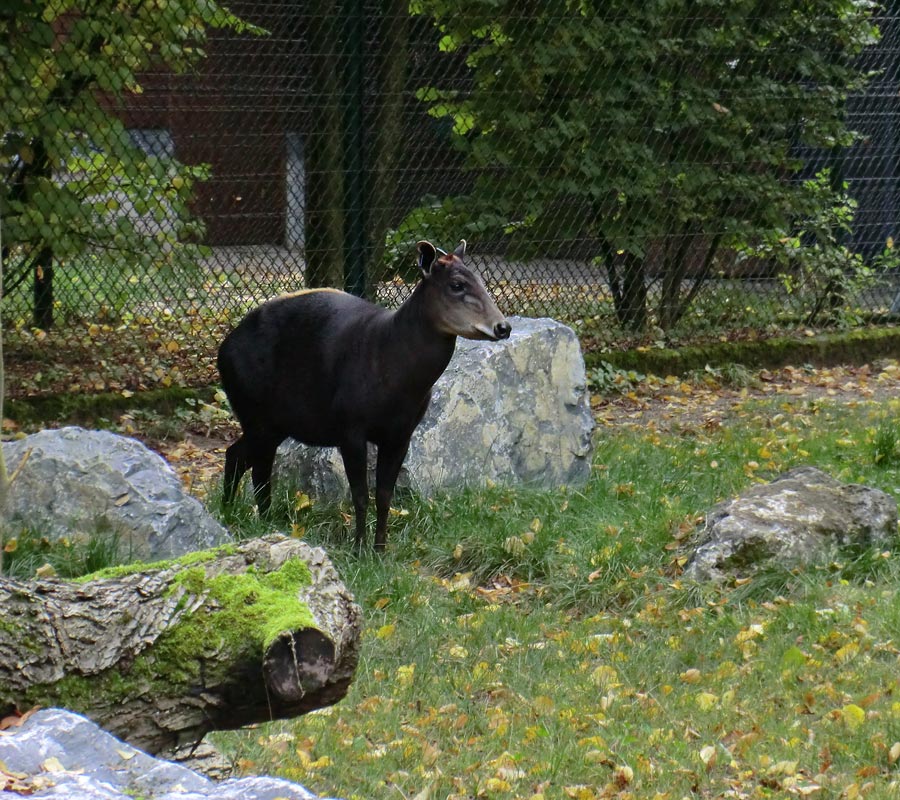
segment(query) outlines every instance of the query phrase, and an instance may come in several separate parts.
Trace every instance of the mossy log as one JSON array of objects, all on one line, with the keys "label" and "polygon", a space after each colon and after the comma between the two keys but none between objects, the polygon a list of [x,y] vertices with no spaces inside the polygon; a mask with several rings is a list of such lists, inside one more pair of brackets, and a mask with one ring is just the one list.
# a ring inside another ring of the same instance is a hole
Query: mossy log
[{"label": "mossy log", "polygon": [[0,712],[40,706],[61,706],[84,714],[115,735],[153,754],[199,741],[206,732],[299,715],[338,702],[347,692],[358,660],[361,614],[323,551],[279,534],[189,555],[177,560],[110,569],[77,581],[47,580],[0,580]]}]

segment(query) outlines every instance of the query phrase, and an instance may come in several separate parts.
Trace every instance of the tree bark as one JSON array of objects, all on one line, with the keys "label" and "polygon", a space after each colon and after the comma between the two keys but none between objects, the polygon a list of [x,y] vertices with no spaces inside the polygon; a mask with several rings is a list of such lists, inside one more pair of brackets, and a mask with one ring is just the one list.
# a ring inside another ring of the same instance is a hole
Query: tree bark
[{"label": "tree bark", "polygon": [[53,283],[54,271],[52,250],[48,247],[43,247],[40,253],[33,274],[33,326],[47,331],[53,327],[54,319],[54,296]]},{"label": "tree bark", "polygon": [[689,225],[685,222],[673,240],[668,243],[661,284],[661,293],[659,304],[658,316],[660,327],[665,331],[669,331],[676,325],[679,320],[680,305],[682,285],[688,268],[689,258],[694,237]]},{"label": "tree bark", "polygon": [[643,258],[627,252],[622,254],[621,259],[623,263],[621,275],[619,272],[617,262],[618,257],[612,248],[607,247],[604,254],[617,318],[620,325],[625,329],[631,331],[644,331],[647,323],[647,292]]},{"label": "tree bark", "polygon": [[337,702],[347,693],[358,660],[361,613],[322,550],[278,534],[187,556],[175,561],[106,570],[85,581],[40,580],[30,582],[0,579],[0,712],[40,705],[62,706],[86,715],[118,737],[153,754],[200,740],[207,731],[296,716]]}]

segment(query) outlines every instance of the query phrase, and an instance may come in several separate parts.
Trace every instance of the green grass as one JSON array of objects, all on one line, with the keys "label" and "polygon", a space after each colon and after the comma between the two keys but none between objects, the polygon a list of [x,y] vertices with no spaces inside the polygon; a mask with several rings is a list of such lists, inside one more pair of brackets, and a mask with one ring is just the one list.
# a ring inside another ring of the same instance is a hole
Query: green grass
[{"label": "green grass", "polygon": [[[747,797],[892,798],[900,795],[900,557],[890,549],[848,553],[843,560],[800,573],[775,564],[752,580],[715,588],[682,581],[686,542],[710,505],[800,463],[811,463],[846,481],[862,482],[900,496],[900,402],[849,406],[792,397],[743,406],[734,425],[716,429],[603,428],[598,432],[592,480],[582,489],[543,491],[490,487],[430,498],[398,497],[386,556],[353,553],[350,508],[312,502],[284,486],[276,492],[276,527],[326,547],[366,615],[362,658],[349,695],[336,706],[293,720],[215,736],[244,771],[280,774],[325,795],[348,798],[690,798]],[[6,573],[27,579],[47,562],[64,578],[110,564],[118,544],[109,534],[53,544],[34,531],[6,541]],[[258,520],[246,494],[227,515],[238,538],[260,535],[273,527]],[[221,515],[221,497],[213,490],[210,505]]]},{"label": "green grass", "polygon": [[3,553],[0,562],[0,576],[29,580],[36,576],[45,577],[76,578],[116,564],[122,564],[132,559],[129,549],[116,532],[103,525],[98,525],[96,530],[63,537],[49,535],[37,529],[27,529],[0,537]]},{"label": "green grass", "polygon": [[[281,495],[282,527],[326,546],[367,617],[362,659],[350,694],[336,706],[290,721],[216,737],[242,769],[284,775],[324,795],[348,798],[469,798],[898,797],[900,788],[900,557],[889,551],[848,554],[846,560],[801,574],[773,567],[752,581],[718,589],[687,584],[679,578],[685,556],[682,544],[709,505],[799,463],[812,463],[845,480],[860,481],[900,495],[900,465],[895,457],[897,408],[774,402],[746,407],[743,418],[726,430],[662,434],[647,430],[600,430],[593,479],[583,490],[540,492],[496,487],[426,500],[406,498],[391,523],[389,552],[383,557],[353,555],[348,509],[298,503],[288,491]],[[248,536],[260,532],[249,505],[238,506],[232,522]]]}]

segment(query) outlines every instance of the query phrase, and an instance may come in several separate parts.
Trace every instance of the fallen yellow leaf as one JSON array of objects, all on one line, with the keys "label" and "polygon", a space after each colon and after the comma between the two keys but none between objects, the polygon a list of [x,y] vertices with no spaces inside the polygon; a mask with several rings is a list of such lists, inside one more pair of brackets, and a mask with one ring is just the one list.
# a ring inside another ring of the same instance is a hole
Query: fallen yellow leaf
[{"label": "fallen yellow leaf", "polygon": [[700,749],[699,756],[701,761],[704,765],[707,771],[711,770],[715,766],[717,759],[717,752],[715,746],[711,745],[707,745]]},{"label": "fallen yellow leaf", "polygon": [[308,494],[299,491],[295,494],[294,507],[296,511],[304,510],[312,507],[313,501]]},{"label": "fallen yellow leaf", "polygon": [[394,634],[396,628],[396,624],[387,624],[380,627],[376,632],[376,638],[381,639],[386,639],[390,637]]},{"label": "fallen yellow leaf", "polygon": [[40,579],[51,578],[57,575],[56,569],[50,563],[46,563],[35,570],[35,577]]},{"label": "fallen yellow leaf", "polygon": [[412,664],[398,667],[396,671],[397,681],[400,686],[407,687],[411,685],[414,679],[415,671],[415,663]]},{"label": "fallen yellow leaf", "polygon": [[889,764],[893,765],[895,763],[900,759],[900,742],[895,742],[889,750],[888,757]]},{"label": "fallen yellow leaf", "polygon": [[63,772],[67,770],[56,757],[50,757],[41,762],[41,769],[46,772]]},{"label": "fallen yellow leaf", "polygon": [[853,704],[848,704],[841,709],[842,718],[849,728],[855,729],[864,723],[866,716],[865,711],[857,705]]},{"label": "fallen yellow leaf", "polygon": [[609,688],[617,685],[618,674],[615,668],[605,665],[601,665],[594,669],[590,677],[593,684],[602,688]]},{"label": "fallen yellow leaf", "polygon": [[702,677],[701,672],[694,667],[683,672],[679,676],[680,680],[684,683],[694,684],[699,682]]},{"label": "fallen yellow leaf", "polygon": [[859,644],[855,642],[851,642],[846,645],[838,649],[835,653],[835,661],[841,665],[846,664],[853,660],[859,651]]}]

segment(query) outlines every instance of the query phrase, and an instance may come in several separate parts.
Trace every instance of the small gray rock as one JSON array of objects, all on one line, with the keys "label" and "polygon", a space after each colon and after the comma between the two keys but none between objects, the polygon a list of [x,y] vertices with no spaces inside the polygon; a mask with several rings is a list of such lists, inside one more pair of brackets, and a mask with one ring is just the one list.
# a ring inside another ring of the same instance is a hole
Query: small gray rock
[{"label": "small gray rock", "polygon": [[204,508],[200,502],[186,493],[176,473],[161,457],[136,440],[109,432],[69,427],[56,430],[46,430],[2,445],[10,474],[16,474],[11,486],[6,515],[7,532],[31,528],[51,538],[91,535],[100,529],[118,533],[126,555],[151,560],[173,557],[231,541],[231,536]]},{"label": "small gray rock", "polygon": [[805,466],[788,471],[768,484],[754,486],[740,496],[717,505],[707,513],[706,523],[685,569],[685,577],[696,580],[722,581],[730,577],[747,577],[770,562],[790,568],[829,562],[848,549],[887,545],[897,537],[897,500],[880,490],[856,484],[844,484],[816,468]]},{"label": "small gray rock", "polygon": [[[584,485],[590,477],[593,427],[584,363],[577,337],[569,327],[550,319],[511,318],[512,334],[507,342],[482,342],[459,339],[451,364],[435,385],[430,407],[415,432],[397,485],[427,496],[439,490],[467,485],[481,486],[488,480],[505,485],[523,484],[547,488]],[[288,439],[279,449],[275,468],[275,485],[299,488],[314,496],[340,499],[350,495],[340,455],[334,448],[311,448]],[[370,451],[370,483],[373,477],[374,456]]]},{"label": "small gray rock", "polygon": [[[25,775],[21,782],[36,789],[27,795],[36,800],[59,797],[68,800],[131,800],[135,797],[158,800],[314,800],[318,797],[296,783],[269,777],[251,777],[232,779],[217,783],[183,766],[152,757],[120,741],[83,716],[59,709],[44,709],[33,714],[23,725],[0,734],[0,760],[8,771]],[[21,800],[22,793],[0,790],[0,800]]]}]

